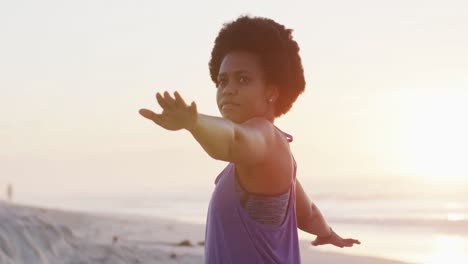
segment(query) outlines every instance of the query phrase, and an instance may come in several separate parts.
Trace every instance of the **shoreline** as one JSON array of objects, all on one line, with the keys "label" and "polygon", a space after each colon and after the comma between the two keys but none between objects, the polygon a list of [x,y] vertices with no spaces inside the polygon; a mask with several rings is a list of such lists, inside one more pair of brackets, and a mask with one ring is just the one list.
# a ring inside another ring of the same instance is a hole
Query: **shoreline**
[{"label": "shoreline", "polygon": [[[203,263],[205,226],[201,224],[195,224],[173,219],[112,213],[94,213],[34,206],[23,204],[16,204],[0,201],[0,263],[74,263],[78,261],[92,263],[185,263],[190,264]],[[404,264],[405,262],[375,257],[321,251],[310,245],[310,241],[300,240],[301,254],[302,263],[340,264],[338,263],[359,264]]]}]

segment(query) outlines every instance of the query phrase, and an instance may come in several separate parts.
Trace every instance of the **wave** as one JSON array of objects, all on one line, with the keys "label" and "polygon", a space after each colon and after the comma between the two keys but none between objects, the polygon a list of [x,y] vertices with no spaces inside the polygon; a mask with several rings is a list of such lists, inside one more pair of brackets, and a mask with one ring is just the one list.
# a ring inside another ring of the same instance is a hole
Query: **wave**
[{"label": "wave", "polygon": [[420,219],[412,218],[414,219],[396,218],[358,218],[336,217],[331,217],[327,219],[329,222],[342,224],[357,225],[364,225],[378,227],[392,227],[413,228],[424,229],[428,231],[435,232],[449,233],[451,234],[455,233],[463,235],[468,235],[468,220],[464,219],[460,220],[438,219]]}]

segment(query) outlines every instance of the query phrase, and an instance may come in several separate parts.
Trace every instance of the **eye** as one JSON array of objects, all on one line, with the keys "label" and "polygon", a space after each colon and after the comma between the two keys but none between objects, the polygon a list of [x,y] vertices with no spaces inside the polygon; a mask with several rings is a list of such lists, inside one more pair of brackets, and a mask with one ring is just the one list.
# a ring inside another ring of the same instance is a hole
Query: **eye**
[{"label": "eye", "polygon": [[217,87],[224,87],[227,83],[227,82],[226,78],[220,78],[218,81]]},{"label": "eye", "polygon": [[239,78],[239,82],[243,84],[245,84],[249,82],[249,78],[246,76],[240,76]]}]

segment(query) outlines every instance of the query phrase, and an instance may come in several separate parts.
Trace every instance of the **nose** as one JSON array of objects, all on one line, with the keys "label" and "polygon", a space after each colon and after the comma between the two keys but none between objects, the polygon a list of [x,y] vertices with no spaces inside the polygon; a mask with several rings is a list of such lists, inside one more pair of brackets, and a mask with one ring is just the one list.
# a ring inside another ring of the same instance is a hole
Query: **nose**
[{"label": "nose", "polygon": [[233,95],[237,94],[238,89],[235,84],[234,84],[231,82],[225,86],[222,91],[222,94],[225,95]]}]

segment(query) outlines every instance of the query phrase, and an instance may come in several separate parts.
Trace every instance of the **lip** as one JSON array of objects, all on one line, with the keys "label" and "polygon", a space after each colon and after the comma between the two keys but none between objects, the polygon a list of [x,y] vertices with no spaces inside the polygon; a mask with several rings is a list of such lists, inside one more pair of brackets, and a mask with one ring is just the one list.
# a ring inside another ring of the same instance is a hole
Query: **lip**
[{"label": "lip", "polygon": [[240,105],[232,101],[228,100],[225,101],[222,101],[221,104],[221,108],[225,107],[226,106],[230,107],[234,106],[238,106]]},{"label": "lip", "polygon": [[236,111],[234,110],[237,109],[238,105],[230,103],[226,103],[221,106],[221,111],[226,112]]},{"label": "lip", "polygon": [[230,103],[224,103],[226,104],[222,104],[222,107],[226,106],[230,106],[230,107],[234,106],[238,106],[238,104]]}]

